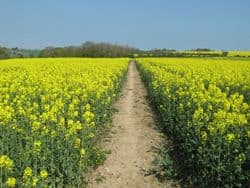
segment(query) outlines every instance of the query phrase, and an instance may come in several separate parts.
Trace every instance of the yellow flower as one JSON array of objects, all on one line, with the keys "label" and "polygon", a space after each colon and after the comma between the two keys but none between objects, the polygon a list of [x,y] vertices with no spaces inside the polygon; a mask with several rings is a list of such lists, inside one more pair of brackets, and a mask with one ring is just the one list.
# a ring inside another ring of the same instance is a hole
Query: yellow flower
[{"label": "yellow flower", "polygon": [[208,110],[213,110],[213,107],[210,103],[208,106]]},{"label": "yellow flower", "polygon": [[90,104],[87,104],[85,107],[86,111],[89,111],[91,107]]},{"label": "yellow flower", "polygon": [[39,180],[37,177],[33,177],[32,182],[32,186],[35,187],[36,187],[37,184]]},{"label": "yellow flower", "polygon": [[91,122],[90,125],[90,127],[95,127],[95,122]]},{"label": "yellow flower", "polygon": [[60,117],[59,124],[60,125],[62,126],[65,125],[65,120],[63,117],[61,119]]},{"label": "yellow flower", "polygon": [[93,118],[94,118],[94,114],[92,112],[88,111],[86,111],[83,115],[84,118],[87,123],[90,123]]},{"label": "yellow flower", "polygon": [[40,176],[42,179],[46,179],[48,176],[48,172],[45,170],[41,170],[40,175]]},{"label": "yellow flower", "polygon": [[0,168],[3,168],[4,167],[8,169],[8,170],[12,170],[12,169],[14,165],[13,161],[6,155],[4,155],[0,157]]},{"label": "yellow flower", "polygon": [[32,131],[35,131],[39,129],[40,127],[40,122],[36,121],[32,123]]},{"label": "yellow flower", "polygon": [[6,182],[7,187],[13,188],[14,186],[15,188],[16,183],[16,179],[13,177],[9,177]]},{"label": "yellow flower", "polygon": [[74,111],[73,115],[75,116],[73,117],[77,117],[78,115],[78,111]]},{"label": "yellow flower", "polygon": [[227,134],[225,138],[229,143],[233,141],[235,139],[235,135],[232,133],[228,134]]},{"label": "yellow flower", "polygon": [[39,154],[41,150],[41,145],[42,145],[41,141],[37,140],[35,142],[34,140],[33,149],[33,153],[35,154]]},{"label": "yellow flower", "polygon": [[68,120],[68,125],[71,126],[74,124],[74,121],[71,119]]},{"label": "yellow flower", "polygon": [[225,111],[228,111],[230,108],[230,102],[227,101],[229,100],[225,100],[223,106]]},{"label": "yellow flower", "polygon": [[196,110],[193,115],[193,120],[199,121],[200,120],[203,113],[203,108],[199,107],[201,108],[196,109]]},{"label": "yellow flower", "polygon": [[247,120],[245,115],[240,114],[239,116],[238,114],[238,122],[236,122],[240,125],[247,124]]},{"label": "yellow flower", "polygon": [[246,160],[246,157],[244,153],[242,153],[237,156],[239,157],[236,157],[237,160],[242,163]]},{"label": "yellow flower", "polygon": [[57,132],[53,130],[52,132],[51,130],[51,137],[54,138],[57,134]]},{"label": "yellow flower", "polygon": [[180,103],[178,108],[179,110],[183,110],[183,105],[184,104]]},{"label": "yellow flower", "polygon": [[203,141],[206,141],[207,139],[207,133],[203,131],[201,133],[201,137]]},{"label": "yellow flower", "polygon": [[30,167],[26,167],[24,170],[23,177],[25,179],[27,179],[32,176],[32,169]]},{"label": "yellow flower", "polygon": [[96,135],[95,134],[91,132],[91,133],[88,134],[89,139],[90,138],[92,138]]},{"label": "yellow flower", "polygon": [[80,138],[76,138],[75,141],[75,148],[79,148],[81,144],[81,139]]},{"label": "yellow flower", "polygon": [[81,148],[80,153],[81,156],[84,156],[86,153],[85,149],[83,148]]}]

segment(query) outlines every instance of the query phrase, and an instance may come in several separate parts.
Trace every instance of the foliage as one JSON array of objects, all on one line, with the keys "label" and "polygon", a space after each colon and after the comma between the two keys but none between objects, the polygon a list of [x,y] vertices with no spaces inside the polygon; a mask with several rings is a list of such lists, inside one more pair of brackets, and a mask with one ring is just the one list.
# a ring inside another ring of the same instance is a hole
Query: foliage
[{"label": "foliage", "polygon": [[[150,97],[161,117],[168,135],[173,142],[180,161],[182,174],[186,182],[198,187],[241,187],[249,181],[250,171],[250,109],[249,105],[250,101],[250,66],[249,61],[245,61],[225,59],[221,60],[211,59],[198,59],[184,58],[180,59],[168,58],[150,58],[146,59],[138,59],[138,66],[147,87]],[[165,164],[169,165],[169,160],[166,156],[167,160]]]},{"label": "foliage", "polygon": [[27,49],[15,48],[11,48],[10,51],[10,57],[13,58],[29,58],[38,57],[38,56],[40,52],[40,50],[34,49]]},{"label": "foliage", "polygon": [[173,50],[161,49],[157,49],[146,51],[141,52],[139,56],[142,57],[222,57],[227,56],[227,52],[210,50],[208,49],[199,49],[199,48],[195,50],[185,50],[181,51]]},{"label": "foliage", "polygon": [[10,57],[9,50],[6,48],[0,46],[0,59],[6,59]]},{"label": "foliage", "polygon": [[0,176],[0,187],[72,187],[80,185],[83,179],[83,176],[89,166],[99,164],[103,157],[94,144],[96,133],[103,126],[106,121],[110,119],[112,102],[115,98],[120,88],[127,69],[128,59],[94,59],[72,58],[51,59],[26,59],[2,60],[0,66]]},{"label": "foliage", "polygon": [[79,46],[58,47],[50,47],[43,49],[40,53],[40,57],[131,57],[133,54],[138,52],[140,50],[127,46],[125,46],[112,44],[101,42],[102,43],[86,42],[83,45]]},{"label": "foliage", "polygon": [[160,49],[144,50],[124,45],[113,44],[105,42],[94,42],[88,41],[78,46],[54,47],[50,46],[43,49],[32,49],[12,48],[8,48],[0,47],[0,59],[15,58],[23,58],[46,57],[131,57],[137,58],[140,57],[225,57],[229,56],[230,57],[250,57],[250,51],[232,51],[214,50],[207,48],[200,48],[189,50],[184,50],[166,49],[164,48]]}]

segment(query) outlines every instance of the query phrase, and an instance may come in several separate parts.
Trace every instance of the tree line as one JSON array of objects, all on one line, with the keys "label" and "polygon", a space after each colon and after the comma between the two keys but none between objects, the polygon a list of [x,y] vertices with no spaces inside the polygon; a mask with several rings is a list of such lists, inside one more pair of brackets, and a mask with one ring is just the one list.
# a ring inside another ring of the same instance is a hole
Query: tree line
[{"label": "tree line", "polygon": [[228,56],[228,52],[224,51],[215,51],[208,48],[200,48],[189,50],[182,51],[178,51],[173,49],[169,50],[170,49],[163,49],[143,50],[125,45],[109,44],[111,43],[99,42],[100,43],[88,41],[79,46],[54,47],[47,47],[43,49],[39,50],[29,49],[11,48],[1,47],[0,45],[0,59],[13,58],[25,58],[30,57],[28,58],[37,57],[97,57],[137,57],[223,57]]},{"label": "tree line", "polygon": [[80,46],[57,47],[48,47],[42,50],[39,55],[41,57],[132,57],[134,53],[139,53],[140,50],[132,47],[107,43],[101,42],[102,43],[98,43],[87,41],[89,42],[86,42]]}]

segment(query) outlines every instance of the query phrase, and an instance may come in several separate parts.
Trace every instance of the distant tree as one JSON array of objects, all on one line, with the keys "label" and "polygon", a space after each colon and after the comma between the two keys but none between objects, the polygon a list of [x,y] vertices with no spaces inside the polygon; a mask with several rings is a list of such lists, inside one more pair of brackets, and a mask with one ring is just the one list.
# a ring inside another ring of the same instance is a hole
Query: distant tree
[{"label": "distant tree", "polygon": [[228,51],[223,51],[222,54],[222,56],[228,56]]},{"label": "distant tree", "polygon": [[213,51],[211,49],[207,48],[198,48],[194,51]]},{"label": "distant tree", "polygon": [[131,47],[107,43],[101,42],[103,43],[97,43],[89,41],[87,41],[80,46],[76,46],[58,47],[48,47],[42,50],[39,55],[41,57],[132,57],[134,53],[138,53],[141,51],[139,50]]},{"label": "distant tree", "polygon": [[8,49],[3,47],[0,47],[0,59],[5,59],[10,58],[10,53]]}]

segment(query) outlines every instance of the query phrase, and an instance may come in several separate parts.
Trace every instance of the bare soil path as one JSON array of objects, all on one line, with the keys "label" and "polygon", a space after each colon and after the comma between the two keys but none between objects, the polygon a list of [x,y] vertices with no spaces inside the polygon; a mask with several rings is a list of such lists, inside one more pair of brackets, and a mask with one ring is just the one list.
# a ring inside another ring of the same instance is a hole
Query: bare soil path
[{"label": "bare soil path", "polygon": [[98,167],[96,171],[93,173],[92,177],[99,177],[101,181],[92,180],[87,187],[96,188],[148,188],[169,187],[173,187],[171,181],[162,183],[153,175],[147,175],[147,171],[152,168],[152,162],[156,154],[153,148],[158,148],[162,138],[161,134],[155,129],[155,125],[154,116],[146,98],[147,93],[144,85],[141,80],[140,76],[136,67],[135,62],[130,63],[126,82],[122,91],[122,95],[115,105],[118,110],[119,111],[113,115],[113,122],[114,126],[112,130],[113,133],[106,143],[104,143],[104,147],[112,152],[111,153],[103,165]]}]

